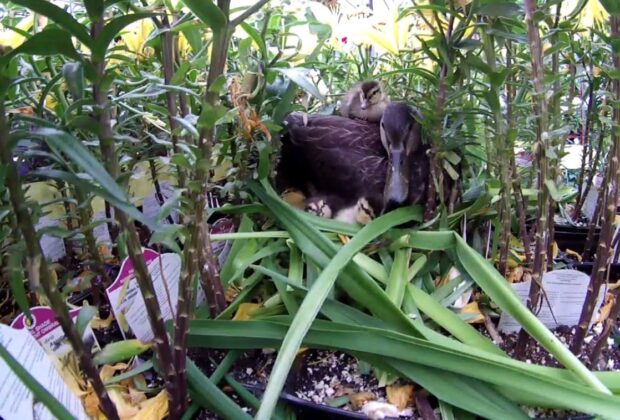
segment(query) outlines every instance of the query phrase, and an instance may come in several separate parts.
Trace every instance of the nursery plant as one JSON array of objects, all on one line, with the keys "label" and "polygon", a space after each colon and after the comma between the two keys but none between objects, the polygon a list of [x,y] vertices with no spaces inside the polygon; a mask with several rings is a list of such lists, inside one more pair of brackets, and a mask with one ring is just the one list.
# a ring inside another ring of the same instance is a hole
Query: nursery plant
[{"label": "nursery plant", "polygon": [[[348,390],[322,401],[341,415],[357,409],[374,418],[371,402],[406,418],[524,418],[542,416],[547,408],[615,419],[620,415],[617,324],[620,308],[613,265],[616,259],[620,108],[620,9],[613,0],[424,0],[384,2],[186,0],[6,0],[0,6],[0,320],[8,325],[21,313],[32,324],[34,307],[50,306],[76,361],[55,361],[66,384],[82,400],[86,416],[112,418],[295,418],[292,379],[304,373],[312,349],[346,353],[385,396],[357,404],[360,392]],[[341,96],[355,83],[375,78],[391,100],[405,101],[419,111],[424,141],[429,147],[429,190],[426,202],[376,215],[367,225],[356,225],[307,213],[296,192],[274,190],[275,171],[289,113],[336,114]],[[538,317],[549,300],[544,284],[545,273],[567,266],[583,269],[591,261],[590,278],[579,321],[567,341]],[[32,394],[59,418],[74,416],[19,363],[0,337],[0,357]],[[134,298],[130,282],[137,284],[138,304],[151,339],[140,341],[119,301]],[[576,185],[567,184],[562,168],[570,133],[582,147]],[[582,223],[578,250],[560,246],[565,227]],[[178,288],[171,295],[163,257],[178,259]],[[498,331],[498,319],[510,315],[521,327],[519,334]],[[530,280],[528,298],[516,296],[512,283]],[[110,287],[129,277],[118,301],[111,298]],[[403,384],[413,384],[401,402],[391,393]],[[58,357],[47,344],[42,343],[52,361]],[[98,344],[83,337],[92,328]],[[540,350],[548,362],[531,359]]]}]

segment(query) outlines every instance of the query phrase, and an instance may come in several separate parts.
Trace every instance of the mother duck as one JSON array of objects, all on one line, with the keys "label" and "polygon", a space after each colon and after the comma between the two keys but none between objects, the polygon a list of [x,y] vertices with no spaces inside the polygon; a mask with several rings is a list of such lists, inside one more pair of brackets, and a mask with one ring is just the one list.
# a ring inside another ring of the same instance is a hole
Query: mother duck
[{"label": "mother duck", "polygon": [[380,123],[376,123],[336,116],[310,115],[303,113],[292,113],[284,121],[286,132],[282,139],[281,158],[277,168],[276,186],[279,191],[294,189],[300,190],[308,199],[308,206],[316,213],[350,222],[364,222],[359,215],[361,211],[372,217],[401,206],[422,203],[426,198],[429,174],[429,159],[426,152],[428,148],[422,144],[419,116],[413,108],[404,103],[392,102],[387,105]]}]

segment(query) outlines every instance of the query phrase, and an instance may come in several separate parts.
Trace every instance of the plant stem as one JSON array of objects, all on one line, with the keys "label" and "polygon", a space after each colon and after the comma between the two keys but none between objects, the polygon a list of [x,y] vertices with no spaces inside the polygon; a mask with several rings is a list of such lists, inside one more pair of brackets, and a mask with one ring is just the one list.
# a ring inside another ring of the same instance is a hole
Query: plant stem
[{"label": "plant stem", "polygon": [[[507,262],[510,243],[511,223],[512,216],[511,195],[510,156],[513,154],[510,149],[508,144],[506,124],[500,106],[493,109],[495,123],[494,130],[494,134],[497,142],[499,162],[499,176],[502,189],[501,193],[500,212],[501,217],[500,222],[501,227],[500,242],[499,265],[498,270],[505,277],[507,273]],[[486,59],[491,71],[496,72],[497,66],[495,52],[495,40],[493,36],[489,35],[485,32],[483,39],[485,48]],[[500,93],[500,86],[494,86],[491,82],[491,88],[499,105]]]},{"label": "plant stem", "polygon": [[80,367],[91,384],[99,400],[102,412],[109,419],[119,419],[115,406],[109,397],[97,370],[92,360],[90,352],[83,342],[72,320],[62,295],[56,287],[47,262],[42,253],[39,241],[26,202],[15,164],[12,159],[9,141],[9,130],[5,114],[4,103],[4,97],[0,102],[0,160],[7,169],[6,180],[12,207],[17,219],[27,250],[27,263],[33,270],[37,270],[40,284],[31,284],[31,287],[42,288],[65,334],[78,358]]},{"label": "plant stem", "polygon": [[[170,85],[174,74],[174,65],[176,52],[175,43],[175,34],[170,30],[169,18],[165,13],[159,28],[169,29],[160,36],[162,44],[162,56],[164,79],[165,85]],[[177,99],[175,91],[166,90],[166,102],[173,153],[177,153],[180,151],[178,147],[178,125],[176,118],[178,114],[177,109]],[[178,186],[182,188],[185,186],[186,180],[185,172],[181,166],[177,165],[178,182]]]},{"label": "plant stem", "polygon": [[[535,241],[534,264],[531,284],[527,304],[528,308],[533,311],[539,305],[541,294],[540,287],[546,264],[548,243],[548,219],[550,204],[548,191],[545,183],[549,172],[549,163],[547,159],[547,151],[549,146],[548,119],[548,110],[544,87],[543,60],[542,46],[537,23],[534,19],[537,11],[536,0],[524,0],[526,16],[528,42],[530,46],[534,91],[532,95],[534,100],[534,108],[537,113],[537,123],[536,142],[534,148],[536,159],[536,170],[538,177],[538,208]],[[517,354],[522,355],[526,345],[528,335],[525,330],[521,329],[517,346]]]},{"label": "plant stem", "polygon": [[616,289],[613,293],[614,301],[612,308],[607,318],[604,322],[604,327],[602,333],[598,338],[594,347],[590,355],[591,368],[596,368],[603,348],[607,343],[608,338],[613,328],[616,324],[618,317],[620,314],[620,289]]},{"label": "plant stem", "polygon": [[[144,259],[142,248],[136,228],[123,211],[116,207],[115,216],[121,227],[127,234],[127,248],[129,258],[133,265],[136,279],[143,297],[148,316],[150,326],[153,332],[155,350],[164,374],[165,386],[170,396],[170,418],[178,418],[182,416],[180,400],[186,400],[186,395],[180,395],[176,380],[176,372],[172,357],[172,351],[156,296],[155,290]],[[107,92],[103,91],[100,84],[105,75],[105,61],[93,63],[96,70],[97,82],[93,84],[93,95],[97,109],[97,116],[99,124],[99,139],[101,153],[106,169],[115,180],[119,178],[120,172],[114,142],[114,138],[110,118],[110,108],[107,99]],[[92,38],[97,39],[103,29],[103,22],[94,22],[92,29]]]},{"label": "plant stem", "polygon": [[589,135],[593,111],[592,113],[594,102],[594,81],[588,74],[589,84],[589,89],[588,102],[586,114],[586,121],[583,128],[582,138],[583,144],[581,165],[578,180],[578,190],[576,200],[574,217],[577,218],[580,216],[582,206],[585,199],[585,194],[582,193],[585,174],[587,166],[587,152],[591,147],[589,139],[591,139]]},{"label": "plant stem", "polygon": [[[620,123],[620,109],[615,105],[614,110],[614,126],[612,130],[612,154],[609,160],[609,171],[603,186],[607,193],[606,205],[605,210],[602,214],[601,231],[596,257],[584,304],[582,310],[577,330],[573,339],[571,349],[576,355],[580,352],[594,311],[597,298],[604,279],[604,274],[607,268],[609,258],[611,254],[611,244],[614,231],[613,227],[616,211],[616,204],[618,200],[618,184],[620,180],[620,134],[618,130]],[[612,39],[619,36],[620,17],[611,15],[611,29]],[[613,83],[613,91],[616,101],[620,99],[620,81],[616,79]],[[616,71],[620,71],[620,53],[614,52],[614,66]]]}]

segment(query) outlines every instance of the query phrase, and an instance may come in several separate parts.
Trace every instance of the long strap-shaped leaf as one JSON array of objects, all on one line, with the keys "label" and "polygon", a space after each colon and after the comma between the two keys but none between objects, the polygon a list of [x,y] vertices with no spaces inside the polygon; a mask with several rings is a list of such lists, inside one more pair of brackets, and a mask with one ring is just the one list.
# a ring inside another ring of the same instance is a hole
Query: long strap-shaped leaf
[{"label": "long strap-shaped leaf", "polygon": [[543,325],[541,321],[524,306],[509,286],[507,282],[495,268],[479,254],[475,251],[458,235],[454,233],[456,240],[456,249],[459,260],[465,269],[476,282],[502,310],[507,312],[533,337],[561,363],[572,372],[586,384],[599,391],[608,394],[612,394],[579,360],[569,349],[565,347],[557,337]]},{"label": "long strap-shaped leaf", "polygon": [[[377,218],[361,230],[341,249],[324,269],[310,290],[301,305],[284,339],[271,374],[260,408],[256,416],[257,419],[270,419],[283,387],[296,354],[306,333],[319,312],[322,305],[333,286],[341,270],[345,268],[352,258],[369,242],[384,233],[392,227],[412,220],[416,218],[417,212],[409,208],[403,208]],[[260,196],[268,207],[277,206],[276,200],[256,188],[255,193]],[[314,234],[321,234],[307,223],[306,228],[314,230]],[[281,215],[286,209],[275,214]]]},{"label": "long strap-shaped leaf", "polygon": [[[525,363],[479,350],[456,342],[449,346],[435,343],[391,331],[319,320],[315,320],[303,341],[303,345],[319,348],[336,349],[410,362],[470,377],[495,385],[500,392],[508,388],[530,390],[545,396],[550,406],[568,408],[609,418],[620,418],[620,398],[608,395],[576,382],[569,377],[563,378],[559,375],[551,376],[534,371]],[[190,322],[189,347],[211,347],[232,349],[277,348],[289,329],[290,321],[280,319],[276,320],[262,321],[219,321],[203,320]],[[515,399],[509,393],[508,398]]]},{"label": "long strap-shaped leaf", "polygon": [[[253,192],[262,200],[273,214],[274,218],[288,230],[296,244],[310,260],[320,267],[326,267],[338,250],[338,246],[331,241],[303,218],[290,206],[278,198],[275,192],[266,192],[256,181],[252,181],[247,184]],[[345,290],[349,296],[368,309],[371,313],[397,330],[418,336],[422,336],[410,319],[392,303],[386,294],[367,273],[356,264],[348,264],[338,277],[338,286]],[[422,210],[418,206],[403,210],[410,213],[410,220],[418,221],[422,220]],[[269,190],[269,184],[265,185]]]},{"label": "long strap-shaped leaf", "polygon": [[439,232],[416,232],[409,236],[409,244],[414,248],[426,250],[436,250],[450,248],[454,248],[458,258],[458,262],[482,289],[500,308],[508,313],[519,322],[521,326],[547,350],[586,384],[606,394],[612,394],[575,356],[543,325],[541,321],[526,308],[517,297],[506,281],[492,265],[468,245],[462,237],[452,231],[443,231]]}]

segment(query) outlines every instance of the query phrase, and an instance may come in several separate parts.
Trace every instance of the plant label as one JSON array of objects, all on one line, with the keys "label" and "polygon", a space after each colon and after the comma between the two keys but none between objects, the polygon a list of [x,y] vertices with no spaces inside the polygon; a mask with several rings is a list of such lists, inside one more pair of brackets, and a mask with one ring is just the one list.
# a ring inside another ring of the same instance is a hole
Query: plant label
[{"label": "plant label", "polygon": [[[216,242],[212,242],[211,247],[213,252],[218,259],[218,263],[220,267],[224,264],[230,251],[232,245],[232,241],[218,241]],[[232,220],[227,218],[221,218],[211,225],[210,229],[210,233],[212,234],[231,233],[235,231],[235,226]]]},{"label": "plant label", "polygon": [[[146,219],[153,221],[156,221],[160,210],[166,200],[173,196],[174,188],[169,182],[160,182],[161,195],[163,199],[163,203],[155,190],[152,191],[150,195],[145,198],[143,202],[143,213]],[[171,212],[169,217],[164,218],[160,223],[167,224],[171,224],[169,219],[171,216],[175,223],[179,223],[179,213],[176,209]]]},{"label": "plant label", "polygon": [[[45,234],[43,234],[40,239],[40,245],[45,258],[53,262],[58,261],[66,255],[66,251],[63,239]],[[37,231],[45,227],[54,226],[60,227],[59,221],[48,217],[41,217],[35,228]]]},{"label": "plant label", "polygon": [[[45,306],[39,306],[31,308],[32,322],[29,322],[25,314],[19,314],[11,324],[11,327],[15,329],[25,329],[46,349],[61,359],[73,350],[61,327],[52,308]],[[87,325],[82,338],[85,343],[93,343],[91,350],[94,352],[101,350],[91,327]],[[79,314],[80,308],[70,310],[70,315],[74,323]]]},{"label": "plant label", "polygon": [[[554,270],[544,274],[542,284],[547,296],[543,295],[543,300],[537,316],[547,328],[552,329],[562,325],[573,326],[578,323],[585,298],[590,278],[587,274],[574,270]],[[500,331],[508,333],[520,331],[521,327],[519,323],[507,313],[503,311],[498,327]],[[523,304],[526,304],[529,293],[531,281],[511,284],[512,288]],[[602,288],[599,294],[596,306],[597,312],[603,302],[606,290]]]},{"label": "plant label", "polygon": [[[112,309],[123,334],[130,331],[134,334],[136,338],[144,342],[151,341],[154,337],[148,318],[144,300],[135,277],[133,263],[127,257],[123,262],[118,275],[114,282],[106,289]],[[155,290],[156,296],[161,313],[164,320],[171,320],[175,316],[181,270],[181,257],[174,253],[160,254],[153,250],[144,248],[143,254],[152,283]],[[200,286],[195,300],[197,306],[205,302],[205,297]]]},{"label": "plant label", "polygon": [[[30,333],[24,330],[19,330],[0,324],[0,343],[32,377],[58,400],[77,420],[88,419],[80,400],[66,385],[56,369],[52,361]],[[41,402],[35,402],[33,395],[1,357],[0,360],[0,417],[5,419],[36,420],[51,420],[56,419]]]},{"label": "plant label", "polygon": [[[93,234],[95,238],[96,243],[101,244],[105,244],[112,245],[111,235],[110,234],[107,223],[101,223],[93,228]],[[93,220],[96,221],[107,219],[106,216],[105,211],[95,213]],[[112,218],[114,214],[113,208],[111,212]]]}]

